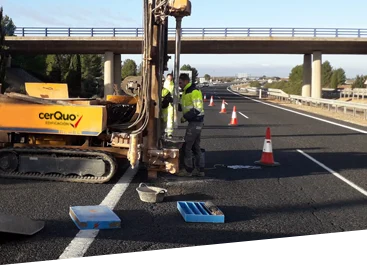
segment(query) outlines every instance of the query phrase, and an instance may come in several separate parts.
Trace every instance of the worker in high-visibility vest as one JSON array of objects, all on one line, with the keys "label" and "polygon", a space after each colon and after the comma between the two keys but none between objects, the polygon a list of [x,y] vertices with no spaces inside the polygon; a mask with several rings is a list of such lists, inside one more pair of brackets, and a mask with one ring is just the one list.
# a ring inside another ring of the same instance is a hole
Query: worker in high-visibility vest
[{"label": "worker in high-visibility vest", "polygon": [[[190,82],[190,77],[186,74],[182,73],[179,78],[179,85],[182,89],[182,93],[181,102],[179,110],[183,112],[183,116],[181,119],[181,123],[189,122],[187,127],[184,140],[183,155],[184,168],[177,173],[178,176],[205,176],[204,169],[201,165],[201,149],[200,145],[201,139],[201,135],[204,119],[204,109],[202,93],[200,89],[196,88],[195,84]],[[193,163],[192,153],[194,154],[195,162],[195,166]]]},{"label": "worker in high-visibility vest", "polygon": [[168,74],[163,86],[162,93],[162,129],[165,133],[167,137],[172,137],[173,131],[173,96],[174,86],[172,74]]}]

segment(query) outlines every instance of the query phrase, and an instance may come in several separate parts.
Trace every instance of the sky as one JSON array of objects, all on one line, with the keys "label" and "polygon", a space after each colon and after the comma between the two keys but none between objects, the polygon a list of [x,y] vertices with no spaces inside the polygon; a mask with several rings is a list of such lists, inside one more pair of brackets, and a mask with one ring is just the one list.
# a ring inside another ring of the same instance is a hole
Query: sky
[{"label": "sky", "polygon": [[[184,18],[182,24],[182,28],[189,27],[201,28],[208,27],[295,27],[338,28],[362,28],[367,29],[367,20],[364,19],[367,8],[367,1],[357,0],[292,0],[264,0],[260,1],[230,0],[223,1],[215,0],[191,0],[192,6],[192,15]],[[90,0],[86,1],[66,0],[59,1],[41,0],[0,0],[0,6],[3,6],[4,14],[12,18],[16,26],[23,27],[142,27],[143,0]],[[180,59],[181,65],[189,64],[197,69],[200,77],[206,74],[213,76],[232,76],[238,73],[247,73],[254,76],[262,75],[287,77],[294,66],[303,63],[303,55],[189,55],[183,54]],[[348,78],[352,78],[359,74],[367,74],[367,55],[323,55],[322,60],[328,60],[334,68],[344,68]],[[141,55],[122,55],[122,60],[131,59],[141,62]],[[175,28],[175,19],[169,18],[169,27]],[[173,55],[168,65],[172,70],[174,57]]]}]

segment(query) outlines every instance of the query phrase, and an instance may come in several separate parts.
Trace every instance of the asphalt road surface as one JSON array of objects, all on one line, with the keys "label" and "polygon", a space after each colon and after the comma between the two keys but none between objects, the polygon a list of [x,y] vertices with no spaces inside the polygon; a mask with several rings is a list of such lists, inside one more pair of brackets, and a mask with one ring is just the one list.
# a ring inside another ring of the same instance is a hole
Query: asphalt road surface
[{"label": "asphalt road surface", "polygon": [[[141,202],[135,189],[146,176],[144,170],[139,171],[132,180],[125,176],[119,181],[126,189],[122,189],[122,196],[115,196],[114,212],[122,219],[122,229],[87,232],[87,238],[75,238],[79,231],[68,216],[68,206],[101,204],[117,181],[118,177],[108,184],[95,185],[32,181],[19,181],[0,179],[0,212],[21,215],[46,221],[46,226],[40,233],[30,237],[0,234],[0,264],[49,260],[79,256],[90,256],[223,243],[286,237],[366,229],[367,203],[367,141],[366,134],[355,130],[328,123],[261,103],[229,92],[225,86],[204,88],[208,101],[213,95],[215,107],[205,107],[206,116],[201,145],[206,151],[206,178],[179,178],[169,175],[161,176],[156,184],[168,189],[168,195],[162,204],[150,204]],[[211,200],[225,213],[225,224],[215,224],[186,223],[175,206],[178,200],[191,201]],[[236,165],[255,166],[254,162],[260,159],[267,127],[271,129],[273,155],[280,166],[260,169],[234,169],[223,167]],[[233,105],[237,110],[238,127],[229,127]],[[227,114],[219,114],[223,98],[226,102]],[[365,128],[339,121],[328,120],[364,130]],[[178,133],[183,134],[184,123]]]}]

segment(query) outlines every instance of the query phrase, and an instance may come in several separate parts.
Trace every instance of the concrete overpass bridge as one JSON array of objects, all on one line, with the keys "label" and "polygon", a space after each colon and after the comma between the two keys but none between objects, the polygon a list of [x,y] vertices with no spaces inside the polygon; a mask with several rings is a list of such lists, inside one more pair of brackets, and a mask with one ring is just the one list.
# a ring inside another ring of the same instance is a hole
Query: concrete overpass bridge
[{"label": "concrete overpass bridge", "polygon": [[[236,28],[182,28],[181,54],[304,54],[304,71],[302,96],[321,98],[321,76],[322,54],[367,54],[367,29],[331,28]],[[15,36],[6,37],[6,44],[10,47],[9,54],[105,54],[105,86],[112,86],[113,83],[120,84],[121,80],[119,73],[121,73],[121,54],[142,54],[143,36],[144,32],[142,28],[64,28],[58,27],[46,28],[22,27],[16,29]],[[174,54],[175,44],[175,29],[169,29],[168,53]]]}]

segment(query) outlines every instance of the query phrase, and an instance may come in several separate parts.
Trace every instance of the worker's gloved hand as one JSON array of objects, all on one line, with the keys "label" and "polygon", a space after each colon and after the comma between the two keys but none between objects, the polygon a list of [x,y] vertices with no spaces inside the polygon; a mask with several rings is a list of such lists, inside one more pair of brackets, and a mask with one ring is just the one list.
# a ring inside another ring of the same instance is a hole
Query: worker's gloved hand
[{"label": "worker's gloved hand", "polygon": [[183,116],[181,119],[181,123],[185,123],[186,121],[186,120]]}]

